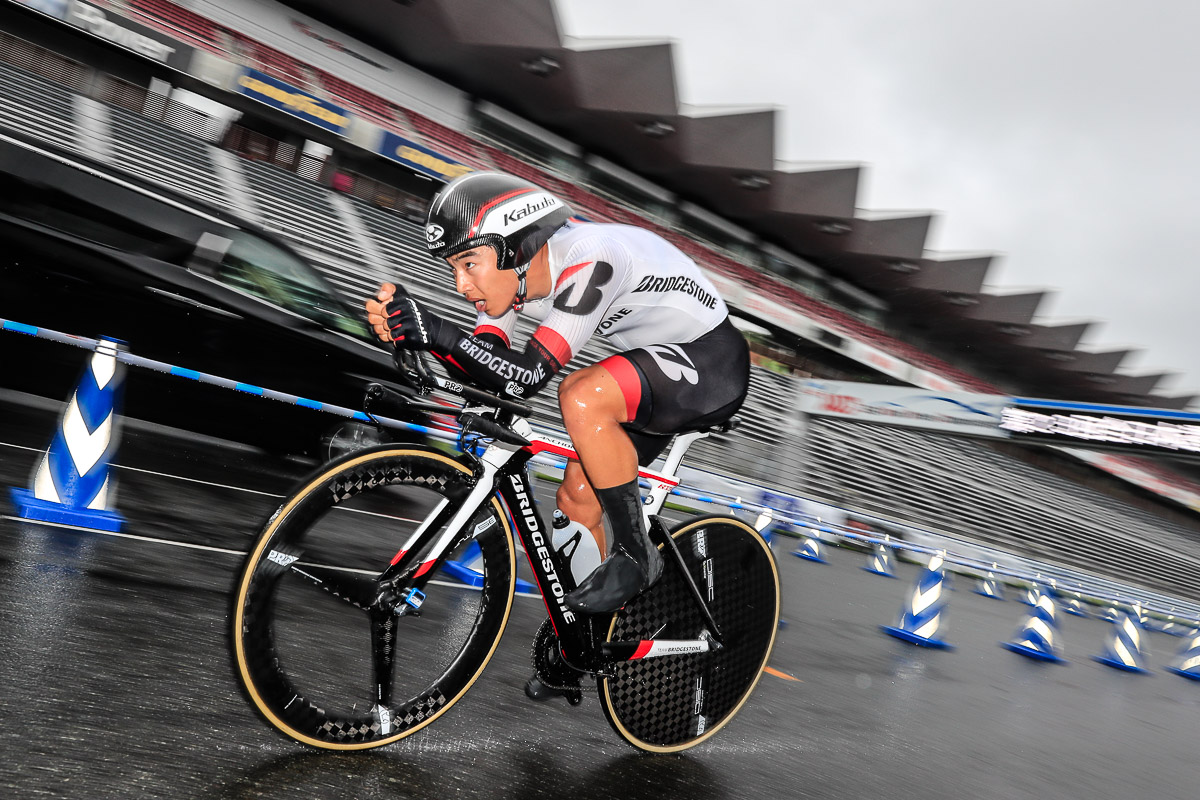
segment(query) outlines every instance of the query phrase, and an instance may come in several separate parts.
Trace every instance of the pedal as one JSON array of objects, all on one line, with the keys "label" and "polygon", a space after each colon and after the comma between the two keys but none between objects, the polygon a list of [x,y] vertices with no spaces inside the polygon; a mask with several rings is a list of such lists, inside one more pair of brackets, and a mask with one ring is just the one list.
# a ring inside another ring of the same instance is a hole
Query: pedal
[{"label": "pedal", "polygon": [[537,676],[533,676],[525,683],[525,693],[528,698],[536,702],[545,702],[557,697],[564,697],[571,706],[579,705],[582,700],[582,692],[578,689],[557,688],[545,685]]}]

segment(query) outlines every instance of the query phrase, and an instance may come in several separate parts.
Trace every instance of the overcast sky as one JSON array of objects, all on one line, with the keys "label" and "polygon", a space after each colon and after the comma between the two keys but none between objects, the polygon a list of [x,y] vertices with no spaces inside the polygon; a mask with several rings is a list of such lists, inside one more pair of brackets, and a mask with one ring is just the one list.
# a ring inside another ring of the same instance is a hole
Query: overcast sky
[{"label": "overcast sky", "polygon": [[1040,305],[1038,322],[1098,320],[1082,344],[1087,349],[1142,348],[1123,363],[1121,372],[1182,372],[1156,389],[1169,395],[1200,390],[1200,354],[1196,353],[1197,319],[1193,309],[1200,279],[1194,255],[1200,207],[1200,1],[1162,0],[1142,3],[1101,0],[1010,0],[1002,4],[955,0],[859,0],[843,3],[802,0],[558,0],[561,25],[567,35],[671,38],[675,44],[677,86],[684,103],[769,105],[781,109],[776,155],[784,160],[855,162],[864,165],[857,204],[865,210],[915,209],[935,212],[927,249],[996,253],[987,290],[1006,292],[1026,286],[1056,290]]}]

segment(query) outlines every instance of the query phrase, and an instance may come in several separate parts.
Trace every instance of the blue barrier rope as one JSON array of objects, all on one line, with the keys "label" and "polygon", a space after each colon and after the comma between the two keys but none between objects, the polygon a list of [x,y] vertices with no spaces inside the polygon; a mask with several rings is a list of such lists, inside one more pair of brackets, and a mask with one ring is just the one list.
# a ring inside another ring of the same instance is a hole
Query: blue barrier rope
[{"label": "blue barrier rope", "polygon": [[[412,431],[439,438],[456,440],[457,434],[440,429],[376,415],[369,417],[361,411],[294,395],[199,371],[173,365],[136,355],[123,350],[116,354],[117,360],[128,365],[145,368],[198,382],[258,396],[285,403],[328,413],[341,417],[369,423],[377,422],[386,427]],[[0,329],[28,335],[93,351],[100,345],[99,340],[76,336],[0,318]]]}]

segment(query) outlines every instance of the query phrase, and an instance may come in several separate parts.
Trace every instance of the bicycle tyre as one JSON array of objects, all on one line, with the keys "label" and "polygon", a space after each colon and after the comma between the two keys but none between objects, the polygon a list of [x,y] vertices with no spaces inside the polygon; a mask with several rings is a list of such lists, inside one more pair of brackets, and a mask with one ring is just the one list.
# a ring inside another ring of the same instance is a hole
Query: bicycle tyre
[{"label": "bicycle tyre", "polygon": [[[441,498],[462,498],[475,481],[470,467],[440,452],[417,446],[386,445],[348,455],[314,471],[269,519],[249,553],[236,585],[232,616],[233,652],[238,682],[260,716],[285,736],[316,748],[358,751],[389,744],[420,730],[446,713],[475,682],[495,651],[508,620],[515,591],[516,567],[511,528],[495,494],[470,523],[480,550],[473,566],[482,574],[480,587],[438,577],[429,582],[420,612],[397,618],[393,650],[408,661],[396,664],[397,687],[384,721],[368,705],[377,693],[370,679],[362,686],[362,673],[373,657],[369,623],[365,642],[359,639],[368,612],[316,585],[304,572],[343,570],[367,575],[366,586],[386,568],[423,513],[406,520],[387,511],[399,501],[414,509],[431,508]],[[472,542],[465,542],[456,549],[464,552]]]},{"label": "bicycle tyre", "polygon": [[[779,574],[769,545],[751,526],[729,515],[710,515],[687,520],[670,531],[697,585],[705,594],[711,574],[712,588],[708,605],[725,641],[721,651],[625,661],[617,664],[614,676],[600,679],[600,700],[606,718],[617,734],[638,749],[658,753],[676,752],[691,748],[713,736],[736,715],[755,688],[773,648],[780,612]],[[614,614],[607,636],[608,642],[653,639],[694,639],[707,626],[681,574],[668,562],[658,583]]]}]

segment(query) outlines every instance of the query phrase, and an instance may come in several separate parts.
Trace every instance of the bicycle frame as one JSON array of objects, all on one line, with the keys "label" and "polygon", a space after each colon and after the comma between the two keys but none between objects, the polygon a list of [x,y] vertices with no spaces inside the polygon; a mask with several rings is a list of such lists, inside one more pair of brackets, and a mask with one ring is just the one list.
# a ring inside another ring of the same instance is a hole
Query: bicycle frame
[{"label": "bicycle frame", "polygon": [[[430,572],[456,542],[461,541],[464,529],[493,494],[498,495],[506,506],[516,537],[524,549],[565,658],[579,670],[602,671],[606,663],[637,658],[705,652],[720,646],[711,633],[694,640],[613,643],[597,648],[590,616],[581,617],[565,605],[565,595],[576,587],[568,564],[564,564],[553,546],[548,527],[537,510],[527,470],[528,460],[542,452],[569,458],[578,458],[570,442],[536,433],[525,418],[515,418],[510,428],[530,443],[523,446],[493,440],[476,460],[476,482],[468,495],[453,510],[448,499],[436,506],[406,542],[381,577],[381,583],[400,579],[413,568],[407,553],[425,551],[425,558],[411,574],[417,585],[404,597],[414,609],[420,603],[410,595],[428,580]],[[643,516],[648,527],[679,480],[676,472],[689,446],[710,433],[701,430],[678,435],[667,453],[662,473],[639,466],[638,476],[648,481],[651,488],[643,503]],[[428,531],[443,529],[431,547],[423,547]],[[696,596],[707,616],[707,611],[697,589]]]}]

